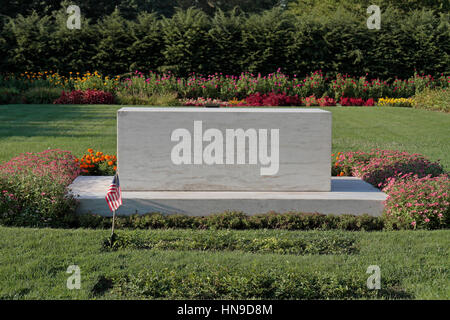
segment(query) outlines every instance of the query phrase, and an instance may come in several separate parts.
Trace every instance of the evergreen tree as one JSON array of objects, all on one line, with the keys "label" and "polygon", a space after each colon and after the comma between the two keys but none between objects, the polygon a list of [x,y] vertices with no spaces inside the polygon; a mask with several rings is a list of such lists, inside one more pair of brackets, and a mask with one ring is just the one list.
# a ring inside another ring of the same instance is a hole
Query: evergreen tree
[{"label": "evergreen tree", "polygon": [[174,16],[170,19],[164,18],[162,22],[164,41],[165,45],[163,51],[166,63],[162,70],[170,70],[180,75],[187,75],[192,72],[198,72],[202,73],[206,72],[210,69],[209,64],[209,50],[210,46],[208,32],[210,25],[210,21],[205,13],[197,9],[190,8],[185,11],[178,9]]},{"label": "evergreen tree", "polygon": [[95,70],[101,71],[106,74],[113,75],[121,74],[130,70],[130,67],[133,62],[133,57],[130,56],[128,49],[133,43],[133,37],[130,31],[130,22],[124,19],[117,9],[110,15],[105,17],[96,25],[95,30],[99,36],[99,41],[96,47],[96,53],[93,59],[93,63]]},{"label": "evergreen tree", "polygon": [[11,45],[12,47],[8,52],[8,71],[48,70],[50,66],[49,62],[54,54],[48,46],[54,25],[51,22],[51,16],[46,16],[40,17],[34,10],[31,15],[27,16],[18,15],[15,19],[10,20],[5,26],[5,33],[10,35],[12,41]]},{"label": "evergreen tree", "polygon": [[209,31],[209,35],[211,39],[211,45],[209,49],[210,68],[210,72],[216,72],[226,74],[235,74],[237,70],[242,70],[243,49],[242,48],[242,27],[241,27],[246,18],[235,9],[229,15],[220,10],[216,13],[212,20],[212,25]]},{"label": "evergreen tree", "polygon": [[150,70],[155,70],[164,63],[162,52],[164,43],[162,38],[160,21],[157,18],[156,14],[152,13],[143,13],[138,16],[136,23],[131,24],[131,30],[130,30],[133,42],[129,49],[129,54],[133,59],[130,67],[130,71],[137,70],[148,72]]},{"label": "evergreen tree", "polygon": [[93,69],[94,62],[93,58],[97,51],[96,45],[99,40],[98,34],[88,19],[81,17],[81,29],[67,29],[67,17],[66,8],[63,8],[54,14],[55,31],[51,36],[51,42],[50,44],[53,54],[50,60],[54,66],[54,69],[67,74],[70,71],[82,73]]},{"label": "evergreen tree", "polygon": [[294,28],[294,21],[292,16],[282,12],[280,8],[276,8],[265,12],[260,15],[252,14],[245,22],[243,26],[241,47],[243,53],[243,69],[252,72],[270,73],[286,66],[286,62],[288,55],[288,45],[292,40]]}]

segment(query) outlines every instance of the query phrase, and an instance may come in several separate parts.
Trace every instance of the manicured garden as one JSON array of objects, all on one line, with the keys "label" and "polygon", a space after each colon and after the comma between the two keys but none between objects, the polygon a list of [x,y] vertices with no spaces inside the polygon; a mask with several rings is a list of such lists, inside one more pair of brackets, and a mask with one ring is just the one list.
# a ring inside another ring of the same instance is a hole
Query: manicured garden
[{"label": "manicured garden", "polygon": [[[450,243],[450,97],[448,5],[422,0],[378,0],[382,28],[370,29],[367,18],[369,0],[207,1],[104,1],[86,1],[81,5],[81,28],[69,28],[67,2],[28,0],[26,5],[6,4],[0,19],[0,300],[17,299],[450,299],[449,247]],[[262,107],[291,108],[322,108],[333,113],[331,176],[356,176],[387,194],[382,216],[356,215],[327,215],[311,212],[222,212],[205,216],[165,215],[155,211],[144,215],[119,216],[115,220],[115,233],[110,233],[112,217],[76,214],[77,200],[67,187],[80,175],[114,175],[117,170],[117,109],[130,105],[138,106],[247,108]],[[81,273],[81,290],[68,290],[68,266],[79,266]],[[381,290],[368,288],[369,266],[380,267]]]}]

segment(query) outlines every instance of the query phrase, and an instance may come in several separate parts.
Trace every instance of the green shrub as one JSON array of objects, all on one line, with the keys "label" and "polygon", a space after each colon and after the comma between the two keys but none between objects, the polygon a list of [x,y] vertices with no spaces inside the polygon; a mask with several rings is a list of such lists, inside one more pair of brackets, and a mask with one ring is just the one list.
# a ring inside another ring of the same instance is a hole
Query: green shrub
[{"label": "green shrub", "polygon": [[185,250],[232,251],[237,250],[247,252],[258,253],[295,254],[295,255],[316,254],[352,254],[358,252],[359,248],[353,233],[327,233],[321,235],[306,233],[292,237],[288,234],[279,237],[275,235],[268,237],[264,232],[247,234],[229,231],[217,230],[210,231],[205,230],[195,232],[197,233],[188,237],[183,237],[183,232],[177,231],[177,233],[155,233],[150,236],[144,231],[120,232],[116,234],[112,244],[109,238],[104,241],[104,249],[147,249],[170,250]]},{"label": "green shrub", "polygon": [[437,111],[450,112],[450,88],[446,88],[444,89],[426,89],[422,92],[418,93],[414,96],[413,107],[419,109],[433,110]]},{"label": "green shrub", "polygon": [[183,104],[178,100],[176,93],[158,94],[149,95],[145,92],[135,93],[129,93],[125,91],[118,91],[116,94],[116,100],[118,104],[125,105],[140,105],[163,106],[179,106]]},{"label": "green shrub", "polygon": [[29,104],[51,104],[60,97],[63,90],[58,88],[38,87],[34,87],[36,88],[31,88],[27,90],[23,93],[23,102]]},{"label": "green shrub", "polygon": [[366,285],[367,278],[365,274],[352,273],[335,275],[328,273],[301,271],[294,267],[280,270],[259,268],[255,267],[246,269],[236,267],[232,269],[225,267],[212,267],[204,272],[185,272],[178,270],[171,270],[167,269],[142,272],[136,275],[126,276],[118,276],[110,281],[113,283],[110,293],[120,296],[149,299],[276,299],[346,299],[369,298],[397,298],[410,296],[399,287],[399,281],[395,279],[388,279],[382,278],[382,290],[369,290]]},{"label": "green shrub", "polygon": [[[190,216],[178,214],[170,215],[166,215],[159,213],[151,213],[143,215],[118,216],[116,219],[116,225],[118,229],[167,229],[171,228],[184,229],[210,229],[214,230],[231,229],[237,230],[260,229],[303,230],[333,230],[338,229],[352,231],[357,231],[364,230],[368,231],[383,230],[384,224],[382,218],[366,215],[355,216],[353,215],[335,215],[313,214],[294,212],[279,214],[281,213],[270,212],[265,214],[247,215],[241,212],[227,211],[226,212],[207,216]],[[88,214],[78,216],[72,227],[91,228],[109,228],[111,225],[111,218]]]},{"label": "green shrub", "polygon": [[0,88],[0,104],[10,104],[19,103],[20,101],[20,91],[14,88],[2,88],[4,87]]}]

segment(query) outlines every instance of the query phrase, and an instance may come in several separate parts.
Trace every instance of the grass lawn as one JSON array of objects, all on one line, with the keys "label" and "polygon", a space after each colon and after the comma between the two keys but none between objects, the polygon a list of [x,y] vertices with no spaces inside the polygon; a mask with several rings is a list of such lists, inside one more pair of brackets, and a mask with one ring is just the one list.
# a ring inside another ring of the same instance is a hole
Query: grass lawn
[{"label": "grass lawn", "polygon": [[[212,277],[219,270],[225,271],[231,286],[233,277],[238,278],[241,285],[252,275],[265,274],[265,283],[259,283],[259,287],[271,286],[278,290],[278,295],[289,291],[291,282],[270,282],[270,278],[293,273],[310,275],[316,278],[325,277],[326,288],[321,292],[329,297],[341,297],[352,298],[352,291],[364,290],[368,296],[363,298],[449,299],[450,294],[449,255],[450,235],[448,231],[357,232],[329,231],[315,232],[263,230],[253,231],[222,231],[235,239],[242,238],[258,239],[267,237],[279,239],[322,239],[341,237],[354,240],[357,248],[354,254],[333,253],[304,255],[244,252],[237,250],[162,250],[158,249],[144,250],[126,248],[115,251],[102,250],[102,242],[110,233],[106,230],[65,230],[8,228],[0,227],[0,299],[56,299],[153,298],[157,289],[161,294],[158,298],[174,296],[174,290],[183,285],[183,281],[191,281],[193,274],[201,278]],[[189,241],[197,235],[215,231],[183,230],[140,231],[146,238],[169,239],[174,237],[179,241]],[[367,269],[371,265],[379,265],[381,273],[381,290],[377,293],[366,289]],[[68,290],[65,283],[70,275],[65,272],[69,265],[78,265],[81,271],[81,290]],[[211,284],[200,282],[201,286],[177,294],[182,298],[208,298],[211,292],[207,290]],[[173,277],[175,273],[179,282],[167,283],[164,279]],[[302,294],[306,294],[308,287],[316,284],[305,282]],[[131,284],[124,281],[139,275],[143,278],[131,279]],[[214,242],[216,237],[211,236],[209,241]],[[268,291],[261,290],[259,294],[264,295]],[[123,235],[132,231],[121,231]]]},{"label": "grass lawn", "polygon": [[[79,156],[90,147],[108,153],[116,153],[116,111],[122,106],[62,105],[2,105],[0,109],[0,162],[7,160],[23,152],[42,151],[48,148],[58,148],[70,151]],[[330,110],[333,114],[333,152],[355,150],[367,151],[373,148],[394,149],[423,154],[433,160],[441,159],[446,169],[450,169],[450,114],[405,108],[377,107],[373,108],[355,107],[332,107],[323,109]]]}]

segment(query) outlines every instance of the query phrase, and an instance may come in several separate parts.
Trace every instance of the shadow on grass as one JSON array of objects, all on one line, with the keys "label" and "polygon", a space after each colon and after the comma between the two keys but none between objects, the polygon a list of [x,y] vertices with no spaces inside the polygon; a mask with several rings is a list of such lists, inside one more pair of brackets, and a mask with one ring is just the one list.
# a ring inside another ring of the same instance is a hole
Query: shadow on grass
[{"label": "shadow on grass", "polygon": [[[116,111],[121,107],[117,106],[97,105],[8,105],[4,106],[0,106],[0,137],[25,136],[23,137],[44,136],[54,136],[63,137],[67,136],[74,137],[84,137],[95,136],[93,132],[99,124],[104,126],[110,122],[113,128],[116,120]],[[83,127],[92,129],[85,131],[75,125],[77,123],[83,123]],[[71,134],[64,133],[70,130]]]}]

